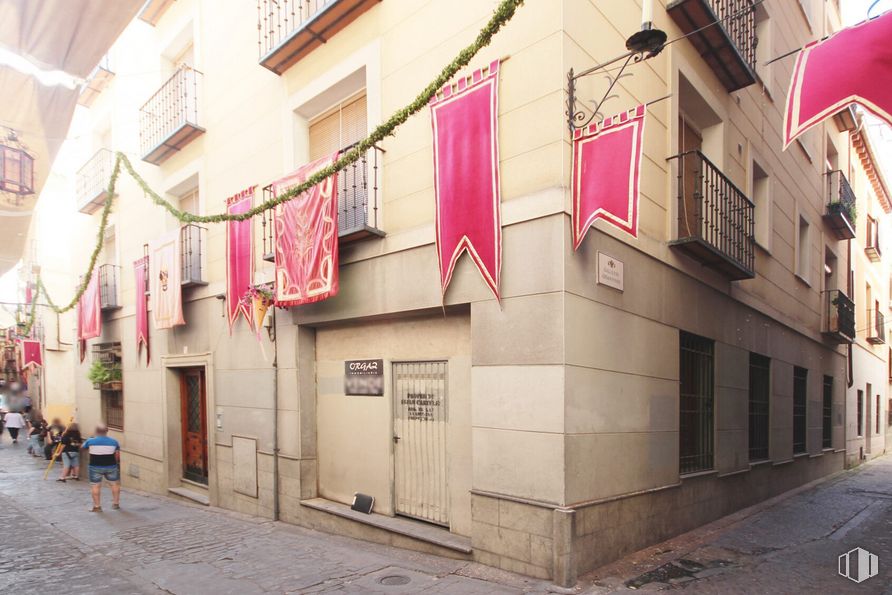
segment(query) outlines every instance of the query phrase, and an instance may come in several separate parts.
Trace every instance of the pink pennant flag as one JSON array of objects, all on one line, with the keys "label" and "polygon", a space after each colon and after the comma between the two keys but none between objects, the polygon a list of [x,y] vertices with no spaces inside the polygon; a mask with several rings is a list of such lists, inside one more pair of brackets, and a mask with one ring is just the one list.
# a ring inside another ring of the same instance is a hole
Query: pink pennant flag
[{"label": "pink pennant flag", "polygon": [[[253,328],[253,309],[247,301],[243,299],[249,288],[253,285],[254,267],[253,238],[253,223],[251,219],[227,222],[226,250],[227,261],[227,288],[226,301],[230,334],[237,319],[241,313]],[[226,200],[227,214],[240,214],[249,211],[253,204],[256,186],[253,186]]]},{"label": "pink pennant flag", "polygon": [[572,213],[572,228],[574,249],[578,249],[588,231],[596,220],[601,219],[637,239],[638,233],[639,187],[645,112],[645,106],[641,105],[634,109],[606,119],[602,122],[575,131],[573,144]]},{"label": "pink pennant flag", "polygon": [[151,284],[152,313],[155,329],[166,329],[185,324],[182,301],[181,264],[181,230],[177,230],[164,236],[150,245],[153,265],[154,269]]},{"label": "pink pennant flag", "polygon": [[444,296],[452,277],[458,258],[466,251],[496,298],[499,299],[502,244],[501,230],[498,131],[498,81],[499,61],[495,60],[486,68],[443,88],[431,101],[434,159],[434,175],[436,202],[436,235],[442,292]]},{"label": "pink pennant flag", "polygon": [[22,351],[22,364],[23,368],[36,367],[40,367],[43,365],[42,358],[41,344],[39,340],[23,339],[21,343]]},{"label": "pink pennant flag", "polygon": [[[337,295],[339,288],[338,265],[338,237],[337,176],[333,175],[314,187],[277,207],[275,218],[276,225],[275,252],[275,305],[279,307],[289,307],[323,300]],[[303,182],[317,171],[334,163],[338,157],[336,153],[306,164],[293,173],[273,183],[273,191],[276,196]]]},{"label": "pink pennant flag", "polygon": [[784,128],[784,148],[788,147],[801,134],[855,102],[892,126],[892,41],[892,10],[875,19],[841,30],[825,40],[813,42],[800,51],[794,69],[786,104]]},{"label": "pink pennant flag", "polygon": [[147,284],[147,280],[149,272],[149,256],[144,256],[134,262],[136,301],[135,308],[136,330],[136,340],[137,354],[140,353],[142,345],[145,345],[146,353],[146,360],[147,366],[150,362],[149,326],[148,323],[148,297],[146,293]]}]

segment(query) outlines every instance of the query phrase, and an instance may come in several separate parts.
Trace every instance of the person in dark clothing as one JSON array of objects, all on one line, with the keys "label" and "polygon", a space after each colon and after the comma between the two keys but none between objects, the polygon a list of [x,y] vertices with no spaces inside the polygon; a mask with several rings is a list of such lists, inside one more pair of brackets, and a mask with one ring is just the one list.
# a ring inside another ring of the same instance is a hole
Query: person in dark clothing
[{"label": "person in dark clothing", "polygon": [[30,420],[28,422],[28,453],[35,457],[39,457],[43,447],[43,441],[46,431],[46,422],[39,413],[32,412]]},{"label": "person in dark clothing", "polygon": [[45,439],[44,455],[46,460],[51,460],[54,450],[60,443],[61,437],[65,429],[60,420],[56,417],[48,427],[46,432]]},{"label": "person in dark clothing", "polygon": [[83,440],[78,427],[76,423],[71,423],[69,427],[61,436],[60,441],[63,446],[61,457],[63,465],[62,473],[60,477],[57,481],[64,482],[68,479],[79,480],[79,475],[80,463],[79,456],[81,447]]}]

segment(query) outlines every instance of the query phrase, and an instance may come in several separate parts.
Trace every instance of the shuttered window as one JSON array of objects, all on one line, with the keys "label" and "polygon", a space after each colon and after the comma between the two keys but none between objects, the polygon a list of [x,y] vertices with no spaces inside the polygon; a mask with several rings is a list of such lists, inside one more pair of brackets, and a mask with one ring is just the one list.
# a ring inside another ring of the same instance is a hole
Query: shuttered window
[{"label": "shuttered window", "polygon": [[340,103],[331,110],[311,121],[309,129],[309,160],[312,161],[345,148],[363,139],[367,134],[367,107],[366,96],[363,94]]}]

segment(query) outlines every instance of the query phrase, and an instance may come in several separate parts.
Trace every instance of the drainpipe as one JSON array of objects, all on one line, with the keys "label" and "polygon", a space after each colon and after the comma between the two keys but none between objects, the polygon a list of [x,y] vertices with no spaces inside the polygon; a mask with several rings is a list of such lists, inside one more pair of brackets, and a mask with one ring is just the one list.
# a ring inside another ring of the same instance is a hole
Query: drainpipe
[{"label": "drainpipe", "polygon": [[[847,242],[847,293],[854,303],[852,263],[852,242],[850,238]],[[853,344],[849,343],[847,346],[847,387],[851,389],[854,383],[853,370]]]},{"label": "drainpipe", "polygon": [[272,365],[273,373],[273,520],[278,522],[280,514],[279,489],[279,454],[278,431],[278,356],[276,324],[276,307],[272,306],[272,319],[271,323],[272,333],[273,352],[274,352]]}]

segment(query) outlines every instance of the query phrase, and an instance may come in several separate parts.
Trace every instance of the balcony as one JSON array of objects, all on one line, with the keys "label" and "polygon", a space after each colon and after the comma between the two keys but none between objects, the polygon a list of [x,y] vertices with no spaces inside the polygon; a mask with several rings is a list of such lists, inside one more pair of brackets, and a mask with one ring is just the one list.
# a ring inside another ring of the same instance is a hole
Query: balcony
[{"label": "balcony", "polygon": [[194,224],[187,224],[181,228],[181,283],[183,287],[203,286],[207,285],[202,264],[203,258],[203,250],[206,243],[206,235],[207,229]]},{"label": "balcony", "polygon": [[[338,218],[338,236],[340,245],[370,237],[382,237],[386,234],[379,229],[379,170],[384,151],[378,147],[374,147],[361,156],[359,160],[338,173],[337,182]],[[271,262],[275,261],[275,227],[272,212],[265,211],[262,218],[263,234],[263,259]],[[273,187],[269,185],[263,189],[264,202],[274,198]],[[340,153],[348,152],[354,145],[343,148]]]},{"label": "balcony", "polygon": [[684,34],[690,34],[690,41],[729,92],[738,90],[756,82],[755,63],[757,39],[755,33],[755,0],[673,0],[667,6],[667,12]]},{"label": "balcony", "polygon": [[876,345],[885,343],[884,315],[877,309],[868,310],[868,318],[867,341],[872,344]]},{"label": "balcony", "polygon": [[856,197],[847,179],[841,170],[837,170],[827,173],[828,193],[828,203],[823,219],[839,240],[847,240],[855,237],[856,205]]},{"label": "balcony", "polygon": [[100,307],[102,311],[116,310],[121,308],[118,297],[119,279],[119,275],[120,267],[110,264],[104,264],[99,267],[98,275],[100,298]]},{"label": "balcony", "polygon": [[102,60],[87,77],[86,84],[81,91],[78,100],[78,104],[85,107],[91,107],[95,100],[108,85],[116,74],[110,68],[107,54]]},{"label": "balcony", "polygon": [[351,23],[381,0],[258,0],[258,43],[261,65],[279,75]]},{"label": "balcony", "polygon": [[90,215],[103,208],[108,195],[107,189],[113,168],[113,153],[107,149],[100,149],[78,170],[76,178],[76,199],[79,212]]},{"label": "balcony", "polygon": [[152,164],[159,165],[205,132],[199,124],[198,104],[200,100],[202,73],[187,66],[181,66],[140,109],[140,148],[143,160]]},{"label": "balcony", "polygon": [[850,299],[840,290],[824,291],[826,303],[824,337],[833,342],[851,344],[855,339],[856,334],[855,311],[854,302]]},{"label": "balcony", "polygon": [[705,265],[718,271],[732,280],[754,279],[754,204],[713,164],[700,151],[691,151],[669,158],[678,160],[678,239],[672,242],[672,246]]}]

